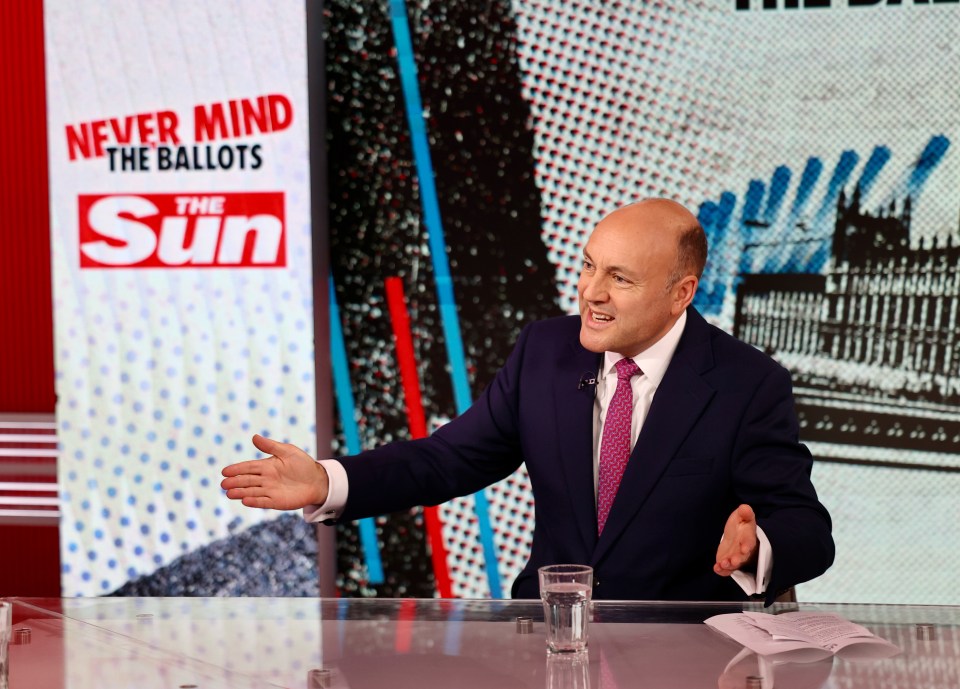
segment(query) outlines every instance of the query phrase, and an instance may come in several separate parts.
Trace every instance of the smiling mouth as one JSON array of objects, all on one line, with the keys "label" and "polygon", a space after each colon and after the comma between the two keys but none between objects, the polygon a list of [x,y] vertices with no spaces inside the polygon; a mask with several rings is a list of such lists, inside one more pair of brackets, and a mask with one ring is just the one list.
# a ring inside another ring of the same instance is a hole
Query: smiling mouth
[{"label": "smiling mouth", "polygon": [[605,314],[598,313],[590,309],[591,320],[596,323],[604,324],[612,322],[615,317]]}]

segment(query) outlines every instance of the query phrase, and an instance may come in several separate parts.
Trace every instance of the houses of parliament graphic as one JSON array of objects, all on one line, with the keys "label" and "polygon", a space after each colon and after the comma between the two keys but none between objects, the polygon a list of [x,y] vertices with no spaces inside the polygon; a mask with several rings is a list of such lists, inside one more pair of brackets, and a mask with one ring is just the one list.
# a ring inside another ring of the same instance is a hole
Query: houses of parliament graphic
[{"label": "houses of parliament graphic", "polygon": [[814,272],[741,272],[737,279],[733,331],[741,339],[768,353],[792,371],[803,440],[833,445],[834,461],[955,471],[960,471],[960,461],[952,453],[960,442],[960,227],[954,236],[911,243],[916,188],[904,185],[905,192],[878,208],[866,209],[860,180],[846,191],[841,184],[835,197],[832,237],[821,237],[821,245],[830,249],[821,269]]}]

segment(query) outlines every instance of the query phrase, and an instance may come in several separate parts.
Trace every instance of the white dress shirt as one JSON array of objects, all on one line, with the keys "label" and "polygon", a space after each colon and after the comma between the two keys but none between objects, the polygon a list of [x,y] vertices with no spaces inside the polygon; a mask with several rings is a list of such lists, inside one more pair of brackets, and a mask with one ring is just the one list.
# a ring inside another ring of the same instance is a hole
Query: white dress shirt
[{"label": "white dress shirt", "polygon": [[[669,366],[686,324],[686,312],[684,312],[668,333],[650,347],[632,358],[642,372],[631,379],[633,398],[633,411],[631,421],[631,449],[635,446],[641,429],[649,411],[656,391]],[[611,352],[605,352],[598,377],[594,411],[594,494],[596,502],[598,483],[600,448],[607,409],[617,386],[618,378],[615,365],[624,356]],[[756,575],[740,570],[733,573],[732,577],[749,596],[765,592],[773,565],[772,548],[762,529],[757,528],[759,546]]]},{"label": "white dress shirt", "polygon": [[[631,448],[635,445],[653,400],[654,395],[668,368],[686,324],[685,311],[668,333],[653,345],[633,358],[642,373],[633,377],[631,383],[633,390],[633,410],[631,424]],[[597,492],[600,448],[603,425],[609,404],[617,385],[615,365],[624,356],[611,352],[606,352],[598,375],[593,428],[594,498]],[[336,459],[317,460],[326,470],[328,477],[328,498],[321,506],[312,505],[304,508],[304,517],[309,523],[336,519],[343,511],[347,502],[348,480],[343,466]],[[764,593],[772,568],[772,548],[761,528],[757,528],[759,547],[756,575],[739,570],[732,574],[734,579],[748,595]],[[721,530],[724,525],[717,525]]]}]

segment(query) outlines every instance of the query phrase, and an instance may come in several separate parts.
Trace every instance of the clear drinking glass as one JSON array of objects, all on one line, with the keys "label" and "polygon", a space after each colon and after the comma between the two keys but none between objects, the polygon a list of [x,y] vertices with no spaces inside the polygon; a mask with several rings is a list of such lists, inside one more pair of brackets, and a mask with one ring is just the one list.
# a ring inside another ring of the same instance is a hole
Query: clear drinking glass
[{"label": "clear drinking glass", "polygon": [[548,653],[546,661],[546,689],[590,689],[589,664],[589,656],[587,651],[576,653]]},{"label": "clear drinking glass", "polygon": [[576,653],[586,649],[587,644],[593,572],[591,567],[584,565],[559,564],[539,568],[540,591],[544,609],[547,647],[551,653]]}]

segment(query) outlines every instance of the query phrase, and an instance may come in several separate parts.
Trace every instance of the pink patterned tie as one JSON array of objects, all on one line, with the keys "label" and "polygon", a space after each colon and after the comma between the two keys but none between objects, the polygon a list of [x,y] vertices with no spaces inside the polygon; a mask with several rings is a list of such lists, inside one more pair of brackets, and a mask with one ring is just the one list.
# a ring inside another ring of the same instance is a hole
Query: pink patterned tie
[{"label": "pink patterned tie", "polygon": [[631,427],[633,398],[631,378],[641,371],[632,359],[622,359],[615,364],[618,378],[617,386],[607,410],[603,428],[599,462],[598,495],[598,535],[602,532],[616,494],[631,451]]}]

